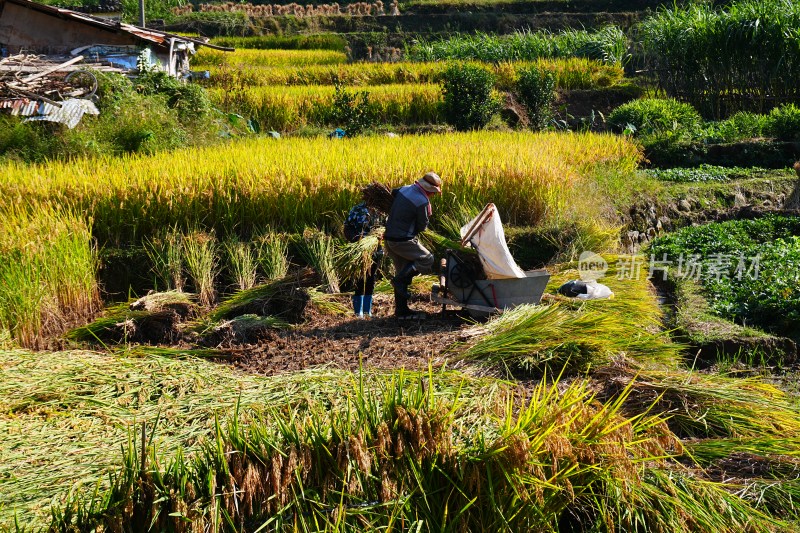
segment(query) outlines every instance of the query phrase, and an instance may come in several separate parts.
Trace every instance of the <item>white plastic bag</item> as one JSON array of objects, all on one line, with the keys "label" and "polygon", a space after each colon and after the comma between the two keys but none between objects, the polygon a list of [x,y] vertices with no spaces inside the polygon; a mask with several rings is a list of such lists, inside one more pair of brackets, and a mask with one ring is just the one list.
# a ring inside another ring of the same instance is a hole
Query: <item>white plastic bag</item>
[{"label": "white plastic bag", "polygon": [[575,298],[583,300],[608,299],[613,299],[614,295],[608,286],[598,283],[594,280],[586,281],[587,294],[578,294]]},{"label": "white plastic bag", "polygon": [[472,247],[476,248],[485,273],[488,279],[526,278],[526,274],[515,262],[507,246],[501,221],[495,205],[490,202],[478,216],[473,219],[460,230],[462,241],[466,240]]}]

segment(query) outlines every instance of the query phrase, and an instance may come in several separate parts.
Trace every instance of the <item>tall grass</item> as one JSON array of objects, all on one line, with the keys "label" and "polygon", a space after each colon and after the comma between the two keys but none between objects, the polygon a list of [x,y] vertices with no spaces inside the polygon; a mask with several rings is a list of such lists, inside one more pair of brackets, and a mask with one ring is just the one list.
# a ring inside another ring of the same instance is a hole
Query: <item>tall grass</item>
[{"label": "tall grass", "polygon": [[69,326],[88,318],[99,308],[99,291],[95,277],[98,266],[96,250],[93,246],[90,231],[85,220],[74,214],[54,208],[42,208],[32,214],[8,205],[9,209],[2,213],[4,228],[0,235],[0,331],[21,345],[29,347],[44,347],[51,336],[61,333]]},{"label": "tall grass", "polygon": [[79,160],[65,164],[23,165],[11,162],[0,166],[0,210],[20,203],[19,209],[32,213],[55,204],[76,210],[92,220],[92,234],[103,244],[140,242],[167,227],[187,231],[198,226],[213,229],[220,238],[237,234],[245,238],[268,227],[301,230],[304,226],[322,227],[333,222],[332,213],[345,213],[360,196],[360,187],[379,177],[391,186],[411,183],[433,168],[445,179],[445,194],[434,200],[434,209],[446,212],[453,205],[483,205],[494,201],[507,224],[529,225],[592,215],[603,209],[581,193],[595,172],[611,169],[616,176],[632,175],[641,153],[625,138],[607,135],[547,133],[543,134],[483,132],[447,135],[360,138],[336,142],[325,139],[241,140],[220,147],[178,150],[165,157],[132,157]]},{"label": "tall grass", "polygon": [[464,60],[474,60],[492,62],[533,60],[541,58],[556,58],[579,57],[603,61],[608,63],[620,65],[626,61],[628,54],[628,44],[626,34],[618,27],[610,26],[594,32],[582,30],[565,30],[559,33],[552,33],[548,31],[518,31],[514,34],[497,36],[486,34],[462,35],[438,41],[422,42],[411,47],[408,54],[410,58],[419,61],[437,61],[453,59]]},{"label": "tall grass", "polygon": [[737,0],[716,8],[713,3],[698,2],[663,9],[642,23],[641,32],[645,48],[661,85],[668,95],[690,102],[705,114],[718,118],[743,110],[763,112],[783,102],[796,102],[799,96],[797,80],[800,75],[800,36],[797,30],[800,25],[800,3],[785,0]]}]

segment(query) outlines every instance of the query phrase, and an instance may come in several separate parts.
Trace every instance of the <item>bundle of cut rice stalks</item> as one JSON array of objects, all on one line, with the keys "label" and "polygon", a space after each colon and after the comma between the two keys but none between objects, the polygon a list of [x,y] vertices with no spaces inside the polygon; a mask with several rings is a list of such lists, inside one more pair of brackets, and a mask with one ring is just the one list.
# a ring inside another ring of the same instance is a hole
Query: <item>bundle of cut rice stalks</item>
[{"label": "bundle of cut rice stalks", "polygon": [[365,202],[368,207],[386,215],[390,213],[393,201],[391,189],[387,185],[374,181],[362,189],[362,194]]},{"label": "bundle of cut rice stalks", "polygon": [[384,227],[377,227],[368,234],[353,242],[346,243],[338,249],[335,258],[335,262],[339,276],[342,280],[357,281],[366,278],[373,266],[376,260],[380,260],[380,254],[375,254],[381,246],[381,241],[384,230]]}]

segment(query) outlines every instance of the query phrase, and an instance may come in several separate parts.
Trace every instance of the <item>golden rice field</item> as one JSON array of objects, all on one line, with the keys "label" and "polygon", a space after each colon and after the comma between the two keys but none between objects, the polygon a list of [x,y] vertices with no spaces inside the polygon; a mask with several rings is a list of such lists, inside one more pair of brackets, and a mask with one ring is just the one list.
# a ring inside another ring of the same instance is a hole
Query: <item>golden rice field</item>
[{"label": "golden rice field", "polygon": [[212,66],[220,66],[224,65],[236,67],[249,66],[274,67],[282,66],[289,67],[297,67],[309,65],[329,65],[345,63],[348,57],[342,52],[326,50],[267,50],[239,49],[233,52],[225,52],[205,47],[201,47],[192,60],[192,66],[196,68],[206,68]]},{"label": "golden rice field", "polygon": [[[218,88],[211,89],[209,93],[213,101],[223,109],[240,113],[258,122],[262,130],[291,131],[307,125],[323,126],[334,122],[330,117],[334,100],[335,86],[281,86],[254,86],[235,91]],[[363,88],[369,95],[368,111],[378,123],[409,126],[414,125],[442,123],[440,104],[442,98],[440,85],[430,84],[393,84],[389,85],[374,85]]]},{"label": "golden rice field", "polygon": [[[311,85],[332,85],[336,82],[352,86],[412,83],[437,83],[447,64],[442,62],[426,63],[403,62],[393,63],[346,63],[342,61],[323,61],[320,54],[320,61],[311,61],[312,54],[298,52],[285,55],[287,63],[278,63],[279,56],[265,50],[241,50],[226,56],[214,57],[220,61],[207,62],[201,66],[210,70],[212,84],[225,87],[234,86]],[[530,61],[498,64],[471,63],[483,66],[496,74],[498,87],[511,87],[520,68],[534,66],[554,72],[557,87],[564,90],[599,88],[612,86],[621,82],[625,74],[621,67],[581,58]],[[258,59],[261,53],[265,54],[265,59]]]},{"label": "golden rice field", "polygon": [[588,205],[581,187],[589,184],[595,171],[610,168],[615,174],[631,175],[641,156],[638,148],[624,137],[587,133],[473,132],[436,135],[412,135],[395,138],[377,136],[340,140],[322,138],[248,139],[208,148],[189,148],[155,156],[109,157],[68,162],[28,165],[11,162],[0,167],[0,213],[17,208],[34,212],[51,206],[71,210],[92,221],[92,234],[103,243],[137,242],[168,226],[213,228],[221,235],[238,234],[246,236],[265,225],[287,229],[328,225],[360,196],[359,188],[376,179],[394,186],[411,182],[430,169],[439,172],[445,181],[445,194],[435,202],[434,209],[447,209],[457,204],[480,205],[494,201],[508,222],[522,226],[574,217],[580,206]]}]

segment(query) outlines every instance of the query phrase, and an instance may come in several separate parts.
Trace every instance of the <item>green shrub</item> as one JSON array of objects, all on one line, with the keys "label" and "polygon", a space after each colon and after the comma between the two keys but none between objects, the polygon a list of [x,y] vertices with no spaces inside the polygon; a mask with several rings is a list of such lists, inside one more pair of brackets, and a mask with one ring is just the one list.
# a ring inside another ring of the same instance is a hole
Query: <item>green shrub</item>
[{"label": "green shrub", "polygon": [[708,123],[704,129],[703,136],[707,142],[733,142],[741,140],[762,137],[767,123],[767,116],[746,112],[738,112],[726,120]]},{"label": "green shrub", "polygon": [[789,104],[773,109],[766,118],[765,131],[770,135],[778,139],[785,140],[800,140],[800,108],[793,104]]},{"label": "green shrub", "polygon": [[202,87],[189,83],[184,83],[162,71],[151,71],[139,74],[135,88],[138,92],[145,95],[164,95],[168,106],[177,111],[182,121],[189,121],[205,117],[211,111],[211,104],[206,92]]},{"label": "green shrub", "polygon": [[442,76],[443,109],[445,120],[459,130],[479,129],[485,126],[499,107],[499,103],[492,93],[495,79],[492,73],[478,66],[462,64],[452,64],[444,72]]},{"label": "green shrub", "polygon": [[370,109],[369,94],[367,91],[350,92],[340,85],[336,84],[334,98],[330,114],[330,123],[343,127],[348,136],[355,136],[374,125],[374,115]]},{"label": "green shrub", "polygon": [[552,72],[532,66],[520,70],[517,85],[517,91],[520,98],[527,111],[530,121],[531,128],[538,130],[544,129],[547,125],[552,116],[552,107],[556,97],[555,88],[555,77]]},{"label": "green shrub", "polygon": [[679,102],[673,99],[641,99],[624,104],[615,109],[609,116],[608,122],[620,131],[632,128],[637,133],[643,135],[658,133],[672,132],[682,135],[687,135],[697,130],[702,121],[699,114],[691,105]]}]

